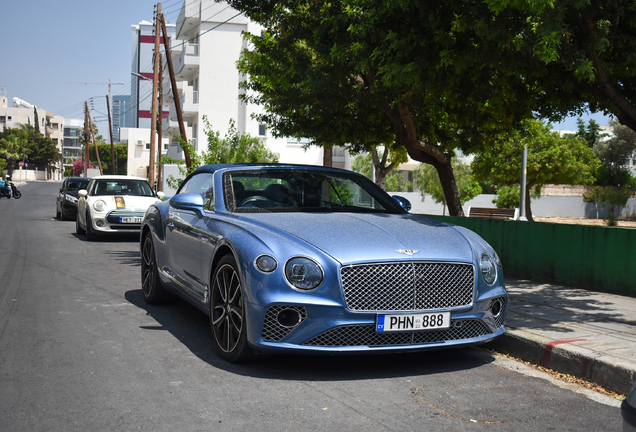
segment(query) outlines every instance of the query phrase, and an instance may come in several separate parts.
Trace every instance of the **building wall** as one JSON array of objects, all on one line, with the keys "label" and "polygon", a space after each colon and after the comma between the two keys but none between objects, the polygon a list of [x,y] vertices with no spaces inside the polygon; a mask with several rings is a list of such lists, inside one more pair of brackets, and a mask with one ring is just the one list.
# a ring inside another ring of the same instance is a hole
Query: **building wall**
[{"label": "building wall", "polygon": [[[213,131],[219,131],[222,138],[227,133],[230,121],[233,120],[239,132],[261,137],[271,151],[278,154],[280,162],[323,165],[323,148],[313,147],[307,150],[297,140],[282,138],[274,138],[266,128],[263,135],[261,126],[258,121],[252,119],[252,115],[260,112],[261,108],[257,106],[247,106],[240,101],[239,97],[243,90],[239,89],[239,84],[245,77],[241,76],[235,66],[242,51],[248,47],[240,32],[247,31],[254,34],[260,34],[261,28],[242,15],[236,16],[237,12],[225,3],[217,3],[213,0],[191,0],[184,2],[176,27],[177,31],[176,38],[184,42],[183,56],[197,54],[198,59],[190,58],[186,60],[193,64],[191,71],[183,71],[180,95],[188,105],[184,110],[194,109],[196,113],[188,119],[187,126],[192,128],[187,138],[193,141],[198,152],[206,151],[207,143],[203,117],[206,116]],[[343,151],[341,161],[334,165],[350,167],[349,154]],[[169,155],[175,158],[183,158],[183,153],[178,151],[178,146],[174,145],[171,149]],[[163,86],[164,100],[170,96],[170,86]],[[174,109],[170,110],[170,120],[177,121]],[[172,59],[174,64],[179,64],[180,53]],[[193,98],[191,94],[196,94],[198,98]],[[170,129],[170,125],[166,125],[165,129]]]},{"label": "building wall", "polygon": [[[132,72],[142,75],[150,79],[150,81],[131,75],[131,95],[132,121],[130,127],[150,128],[150,123],[151,119],[150,115],[152,98],[150,97],[153,85],[152,80],[154,72],[154,64],[153,64],[155,36],[155,25],[147,21],[142,21],[137,25],[133,25],[131,29],[132,39],[132,61],[131,66]],[[167,31],[170,39],[174,37],[175,31],[175,24],[167,24]],[[161,38],[161,51],[163,51],[163,38]]]},{"label": "building wall", "polygon": [[[120,128],[120,139],[122,143],[128,143],[127,175],[136,176],[147,178],[147,173],[150,160],[150,129],[138,128]],[[168,138],[164,138],[162,144],[162,154],[166,154],[170,142]]]}]

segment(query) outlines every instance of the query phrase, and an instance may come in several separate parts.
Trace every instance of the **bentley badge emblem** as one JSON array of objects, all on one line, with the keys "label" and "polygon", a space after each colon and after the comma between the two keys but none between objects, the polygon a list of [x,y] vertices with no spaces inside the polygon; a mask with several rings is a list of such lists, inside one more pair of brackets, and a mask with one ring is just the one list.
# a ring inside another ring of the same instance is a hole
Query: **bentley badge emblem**
[{"label": "bentley badge emblem", "polygon": [[419,250],[396,250],[396,252],[405,254],[411,256],[419,252]]}]

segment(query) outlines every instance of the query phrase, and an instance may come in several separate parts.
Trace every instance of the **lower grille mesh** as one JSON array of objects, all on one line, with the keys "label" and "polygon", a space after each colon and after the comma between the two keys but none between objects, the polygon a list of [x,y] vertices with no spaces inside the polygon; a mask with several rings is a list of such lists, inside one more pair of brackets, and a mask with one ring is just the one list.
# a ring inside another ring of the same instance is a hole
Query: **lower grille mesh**
[{"label": "lower grille mesh", "polygon": [[[279,342],[301,324],[307,317],[307,313],[304,306],[284,305],[275,305],[268,308],[264,319],[262,331],[262,338],[264,341],[275,342]],[[292,327],[287,327],[280,325],[277,318],[279,313],[287,309],[291,309],[297,311],[301,318],[299,323]]]},{"label": "lower grille mesh", "polygon": [[491,333],[485,325],[479,320],[472,319],[452,322],[450,329],[421,332],[405,333],[389,333],[379,334],[375,332],[374,324],[364,325],[357,325],[337,327],[319,335],[304,343],[303,345],[312,346],[346,347],[351,346],[387,346],[410,345],[437,343],[447,341],[454,341],[474,338],[487,335]]}]

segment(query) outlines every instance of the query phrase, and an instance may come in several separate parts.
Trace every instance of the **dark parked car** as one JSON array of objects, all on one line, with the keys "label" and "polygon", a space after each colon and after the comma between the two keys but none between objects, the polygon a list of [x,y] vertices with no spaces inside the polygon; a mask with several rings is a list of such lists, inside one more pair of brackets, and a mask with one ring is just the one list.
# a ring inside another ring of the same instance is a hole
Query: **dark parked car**
[{"label": "dark parked car", "polygon": [[56,216],[58,219],[65,220],[75,219],[77,212],[78,194],[79,190],[86,188],[91,178],[79,177],[67,177],[64,180],[56,198]]},{"label": "dark parked car", "polygon": [[492,247],[472,231],[407,212],[408,201],[394,199],[367,178],[353,172],[325,167],[273,164],[232,164],[203,166],[192,173],[169,201],[152,203],[146,212],[141,227],[142,291],[148,303],[170,302],[180,296],[210,316],[214,344],[223,360],[240,362],[256,352],[353,353],[427,350],[485,343],[503,334],[508,297],[504,285],[502,264]]}]

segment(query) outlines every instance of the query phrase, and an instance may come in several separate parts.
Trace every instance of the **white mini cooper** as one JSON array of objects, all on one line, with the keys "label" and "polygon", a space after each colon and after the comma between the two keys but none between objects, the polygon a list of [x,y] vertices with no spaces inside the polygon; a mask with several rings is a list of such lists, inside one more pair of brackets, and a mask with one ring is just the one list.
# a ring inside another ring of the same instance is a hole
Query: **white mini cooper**
[{"label": "white mini cooper", "polygon": [[147,208],[164,197],[164,192],[155,192],[145,178],[119,175],[105,175],[92,178],[86,189],[79,190],[78,214],[76,220],[76,234],[86,234],[87,240],[95,240],[98,234],[139,232],[142,220]]}]

